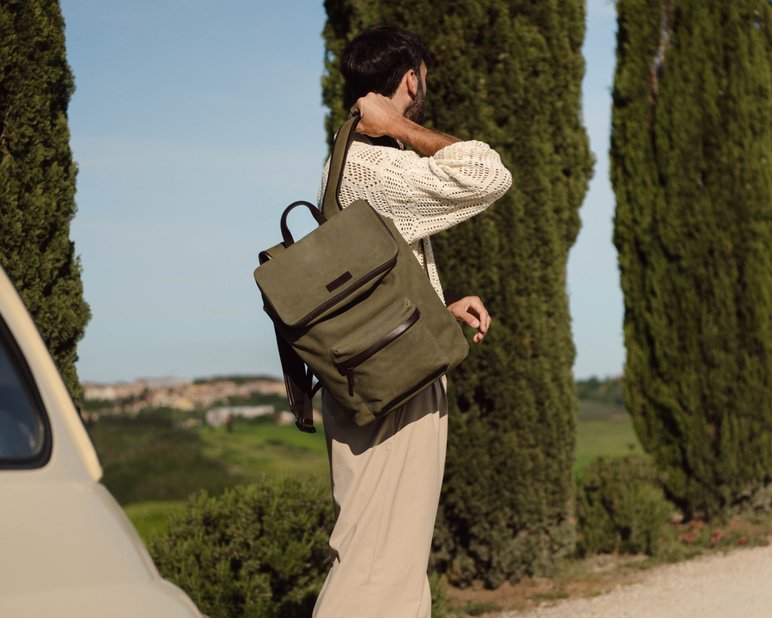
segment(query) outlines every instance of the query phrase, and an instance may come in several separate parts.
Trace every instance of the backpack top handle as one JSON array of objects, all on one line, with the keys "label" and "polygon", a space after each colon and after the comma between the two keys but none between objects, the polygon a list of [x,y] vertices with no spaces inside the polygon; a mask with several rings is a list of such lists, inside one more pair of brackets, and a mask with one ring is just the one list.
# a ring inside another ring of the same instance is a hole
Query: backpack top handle
[{"label": "backpack top handle", "polygon": [[321,225],[326,221],[323,215],[316,206],[306,201],[301,200],[292,203],[285,209],[281,217],[280,226],[284,247],[286,248],[290,246],[295,242],[287,226],[287,217],[290,211],[299,206],[304,206],[310,211],[318,225]]}]

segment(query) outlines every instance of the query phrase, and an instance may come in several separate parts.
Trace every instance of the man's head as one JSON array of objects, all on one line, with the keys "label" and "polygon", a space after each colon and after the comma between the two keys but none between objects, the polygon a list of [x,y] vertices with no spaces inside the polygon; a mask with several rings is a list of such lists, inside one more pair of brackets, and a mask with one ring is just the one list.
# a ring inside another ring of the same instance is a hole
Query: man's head
[{"label": "man's head", "polygon": [[395,27],[381,26],[366,30],[355,37],[345,48],[341,57],[341,70],[345,80],[345,103],[348,108],[358,99],[371,91],[389,97],[394,97],[402,87],[410,101],[405,106],[405,115],[413,121],[420,123],[423,116],[423,104],[425,92],[425,76],[430,54],[422,40],[412,33]]}]

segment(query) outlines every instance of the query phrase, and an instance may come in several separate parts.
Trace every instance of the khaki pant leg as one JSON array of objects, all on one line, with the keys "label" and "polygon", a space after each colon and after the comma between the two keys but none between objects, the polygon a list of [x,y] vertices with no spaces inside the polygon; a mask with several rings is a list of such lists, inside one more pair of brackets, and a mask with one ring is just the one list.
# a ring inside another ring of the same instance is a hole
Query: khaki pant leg
[{"label": "khaki pant leg", "polygon": [[438,380],[399,409],[364,427],[358,427],[345,416],[325,392],[323,399],[323,415],[330,459],[336,522],[329,543],[337,556],[314,609],[314,618],[430,618],[431,598],[426,573],[444,468],[447,436],[447,403],[443,381]]}]

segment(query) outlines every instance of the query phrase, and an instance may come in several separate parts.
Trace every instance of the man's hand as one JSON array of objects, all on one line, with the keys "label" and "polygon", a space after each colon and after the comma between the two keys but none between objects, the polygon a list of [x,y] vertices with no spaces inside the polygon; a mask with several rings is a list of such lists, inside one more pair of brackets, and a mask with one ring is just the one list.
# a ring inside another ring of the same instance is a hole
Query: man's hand
[{"label": "man's hand", "polygon": [[359,98],[351,109],[352,113],[359,112],[361,119],[357,126],[356,131],[372,137],[390,136],[408,145],[424,156],[432,156],[441,149],[460,140],[455,137],[436,131],[428,129],[406,118],[395,105],[393,100],[386,96],[370,92],[364,97]]},{"label": "man's hand", "polygon": [[480,298],[476,296],[468,296],[450,304],[447,308],[456,318],[477,330],[472,340],[476,343],[480,343],[490,328],[491,318]]},{"label": "man's hand", "polygon": [[394,138],[398,126],[405,120],[391,99],[383,95],[372,92],[357,100],[351,110],[353,114],[356,110],[360,115],[361,119],[357,127],[357,131],[372,137],[390,136]]}]

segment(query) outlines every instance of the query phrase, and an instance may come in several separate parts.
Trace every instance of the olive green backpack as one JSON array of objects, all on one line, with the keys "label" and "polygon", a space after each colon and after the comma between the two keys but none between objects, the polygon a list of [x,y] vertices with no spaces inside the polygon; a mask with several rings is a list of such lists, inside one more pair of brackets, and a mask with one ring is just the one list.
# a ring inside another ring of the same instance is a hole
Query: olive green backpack
[{"label": "olive green backpack", "polygon": [[[379,214],[363,199],[343,208],[338,200],[342,173],[358,119],[355,115],[344,124],[336,137],[321,211],[309,202],[297,201],[286,208],[281,218],[282,243],[260,253],[254,277],[263,297],[264,308],[274,323],[290,406],[297,419],[296,424],[303,431],[314,432],[311,399],[318,388],[322,385],[358,426],[366,424],[400,406],[445,373],[457,366],[468,354],[468,344],[456,319],[445,307],[413,253],[390,219]],[[309,209],[319,226],[296,243],[287,227],[287,214],[299,205]]]}]

